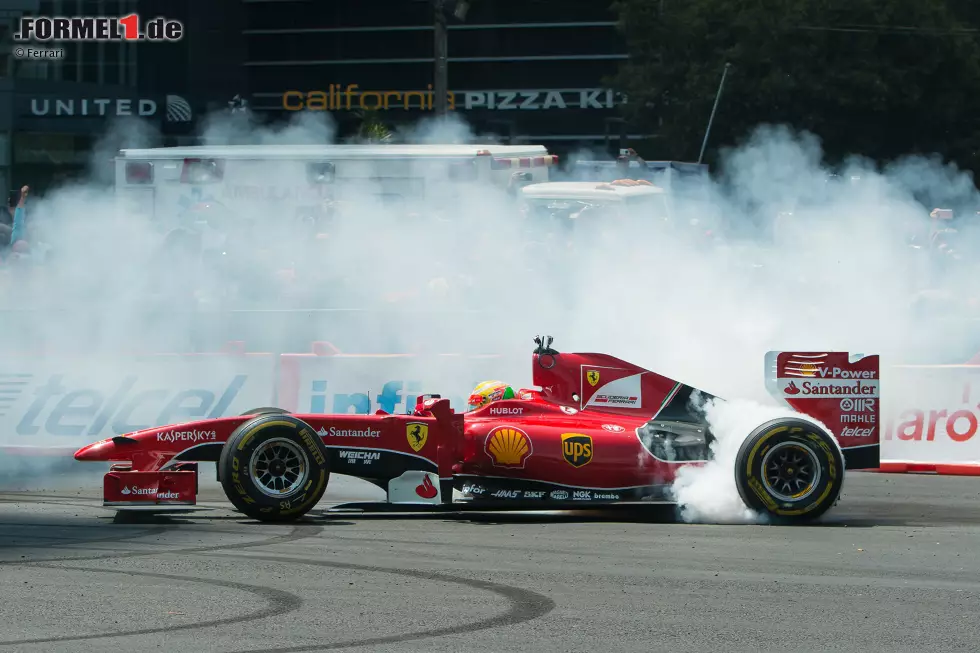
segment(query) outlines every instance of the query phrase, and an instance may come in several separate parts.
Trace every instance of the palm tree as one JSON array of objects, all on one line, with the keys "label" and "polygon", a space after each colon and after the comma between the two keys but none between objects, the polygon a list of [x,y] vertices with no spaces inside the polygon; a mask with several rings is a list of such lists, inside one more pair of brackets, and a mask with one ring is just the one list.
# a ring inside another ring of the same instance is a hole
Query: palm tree
[{"label": "palm tree", "polygon": [[389,126],[380,118],[377,111],[362,111],[356,112],[361,121],[360,125],[354,139],[360,142],[373,143],[390,143],[393,139],[393,133]]}]

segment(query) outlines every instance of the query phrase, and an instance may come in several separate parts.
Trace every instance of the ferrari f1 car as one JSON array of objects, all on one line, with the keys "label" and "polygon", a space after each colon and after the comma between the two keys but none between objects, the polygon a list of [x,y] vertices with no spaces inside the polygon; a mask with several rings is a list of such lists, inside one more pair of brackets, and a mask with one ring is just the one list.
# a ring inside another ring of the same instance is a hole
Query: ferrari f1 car
[{"label": "ferrari f1 car", "polygon": [[[219,480],[230,502],[245,515],[263,521],[293,521],[310,511],[322,499],[332,473],[367,479],[387,492],[386,502],[345,504],[349,508],[389,511],[530,510],[559,510],[638,502],[672,502],[670,488],[680,467],[709,462],[715,437],[701,407],[715,396],[606,354],[560,353],[551,347],[552,337],[538,338],[532,358],[534,388],[521,390],[514,399],[502,400],[459,414],[440,395],[421,395],[411,414],[292,414],[277,408],[260,408],[241,415],[147,429],[93,443],[75,452],[76,460],[113,462],[104,479],[104,506],[120,509],[175,510],[195,505],[199,463],[216,463]],[[746,433],[733,470],[739,495],[748,507],[777,521],[796,523],[817,518],[838,501],[845,470],[879,466],[878,356],[852,356],[843,352],[770,352],[766,357],[767,389],[799,415],[769,421]]]}]

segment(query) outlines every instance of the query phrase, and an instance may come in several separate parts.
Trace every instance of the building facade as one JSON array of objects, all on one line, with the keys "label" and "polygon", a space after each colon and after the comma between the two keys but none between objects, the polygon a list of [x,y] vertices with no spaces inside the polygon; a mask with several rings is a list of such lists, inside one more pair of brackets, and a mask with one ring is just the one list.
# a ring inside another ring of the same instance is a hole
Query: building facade
[{"label": "building facade", "polygon": [[[273,121],[289,119],[304,111],[330,116],[342,137],[355,134],[368,118],[393,127],[434,115],[435,35],[433,0],[4,0],[0,5],[0,189],[11,189],[26,183],[41,188],[66,177],[103,170],[107,176],[112,155],[120,146],[196,143],[210,112],[225,111],[235,96],[245,99],[258,118]],[[448,110],[463,118],[480,140],[517,143],[541,143],[560,154],[583,148],[612,151],[637,134],[624,134],[617,106],[624,100],[606,84],[626,56],[608,0],[470,0],[465,17],[448,17]],[[21,16],[122,16],[132,13],[145,18],[160,15],[182,22],[184,37],[175,42],[51,42],[43,46],[64,51],[56,60],[29,60],[16,55],[18,44],[12,37]]]},{"label": "building facade", "polygon": [[[137,144],[158,145],[193,141],[199,118],[220,101],[226,103],[231,89],[242,87],[233,74],[242,73],[243,50],[235,48],[236,38],[240,43],[242,27],[233,20],[243,12],[232,12],[230,18],[193,0],[4,0],[0,5],[0,189],[14,189],[26,183],[43,192],[44,188],[80,174],[111,182],[111,161],[118,147]],[[55,52],[53,59],[25,58],[24,43],[13,40],[22,16],[120,17],[135,13],[142,18],[162,16],[182,22],[186,36],[177,41],[165,43],[105,41],[100,42],[56,41],[34,45]],[[238,1],[224,4],[239,10]]]},{"label": "building facade", "polygon": [[[626,56],[609,2],[602,0],[526,0],[522,2],[472,0],[463,20],[450,15],[448,27],[448,109],[461,115],[478,135],[493,135],[505,142],[540,142],[553,150],[615,146],[623,134],[617,106],[623,99],[605,83]],[[330,112],[343,133],[355,128],[368,110],[389,125],[414,121],[434,111],[434,13],[432,0],[335,0],[330,2],[253,0],[244,2],[247,81],[253,109],[282,118],[300,111]]]}]

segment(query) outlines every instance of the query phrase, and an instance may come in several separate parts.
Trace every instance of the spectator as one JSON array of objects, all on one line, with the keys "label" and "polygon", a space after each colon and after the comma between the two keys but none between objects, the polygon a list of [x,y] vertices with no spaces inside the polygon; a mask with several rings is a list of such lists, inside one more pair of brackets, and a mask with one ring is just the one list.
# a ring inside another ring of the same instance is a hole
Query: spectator
[{"label": "spectator", "polygon": [[5,211],[0,211],[0,252],[4,251],[13,242],[11,239],[14,221],[15,212],[17,201],[16,191],[12,191],[8,197],[8,203]]},{"label": "spectator", "polygon": [[27,249],[25,219],[25,205],[29,190],[29,187],[25,185],[21,188],[19,200],[15,208],[10,207],[13,218],[10,237],[10,244],[17,252],[22,252]]}]

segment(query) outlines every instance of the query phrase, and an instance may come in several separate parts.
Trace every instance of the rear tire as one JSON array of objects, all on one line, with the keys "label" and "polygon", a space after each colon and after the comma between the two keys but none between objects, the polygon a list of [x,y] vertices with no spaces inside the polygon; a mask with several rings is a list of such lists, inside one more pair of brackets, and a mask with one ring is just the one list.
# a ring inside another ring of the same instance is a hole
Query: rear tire
[{"label": "rear tire", "polygon": [[259,416],[242,424],[231,434],[223,448],[218,463],[220,481],[227,497],[237,509],[249,517],[266,522],[294,521],[311,510],[322,498],[329,480],[329,467],[327,451],[318,435],[303,421],[287,414],[277,413]]},{"label": "rear tire", "polygon": [[750,509],[769,516],[774,523],[797,524],[818,519],[838,501],[842,485],[845,467],[841,451],[831,435],[815,424],[804,419],[780,418],[763,424],[755,429],[742,444],[736,458],[735,467],[736,482],[740,496]]}]

